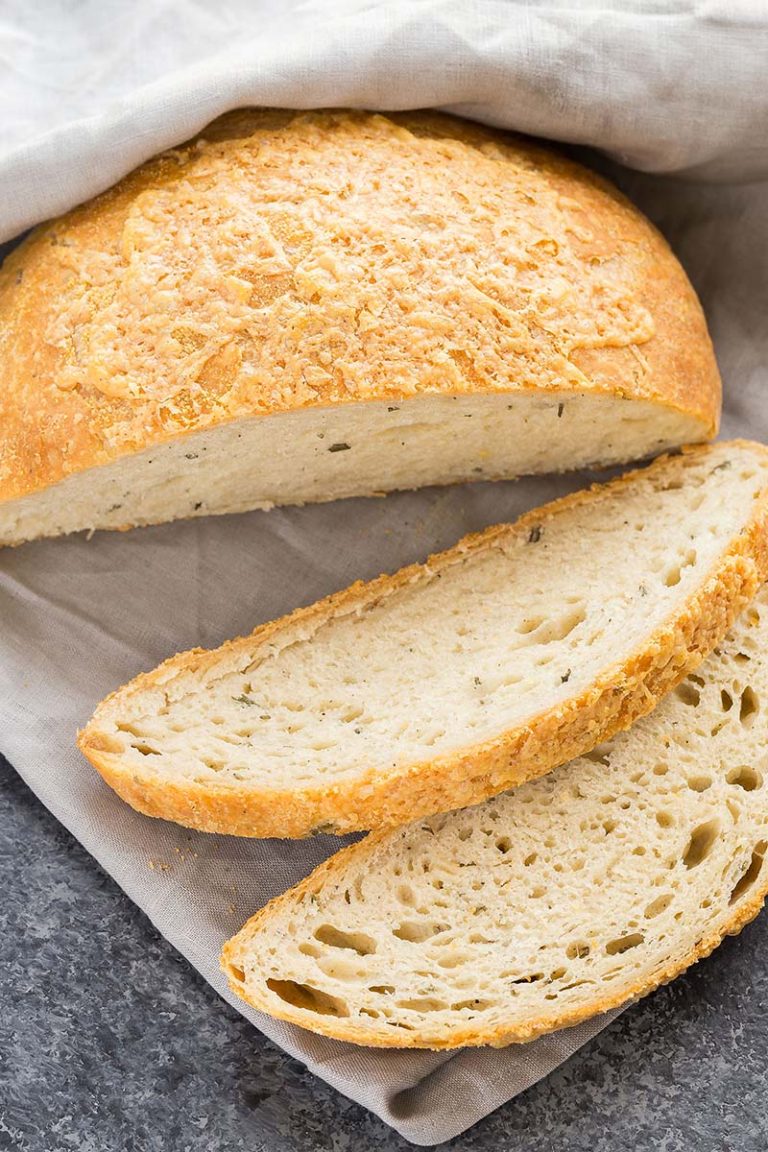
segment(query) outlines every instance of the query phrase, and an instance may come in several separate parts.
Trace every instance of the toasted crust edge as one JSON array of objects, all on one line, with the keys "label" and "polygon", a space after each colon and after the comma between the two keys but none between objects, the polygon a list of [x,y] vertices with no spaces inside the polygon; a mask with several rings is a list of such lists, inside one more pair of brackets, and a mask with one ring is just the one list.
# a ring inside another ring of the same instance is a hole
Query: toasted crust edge
[{"label": "toasted crust edge", "polygon": [[[662,457],[646,468],[634,470],[605,484],[597,484],[530,511],[513,524],[495,526],[462,539],[450,549],[389,575],[358,583],[210,651],[196,649],[176,655],[152,671],[140,675],[102,701],[77,740],[81,750],[116,793],[139,812],[204,831],[263,838],[300,838],[319,830],[343,833],[405,824],[421,816],[470,805],[543,774],[582,753],[652,710],[660,698],[703,661],[768,576],[768,490],[756,501],[750,523],[734,541],[720,563],[680,615],[662,624],[626,662],[611,668],[587,690],[517,728],[481,744],[428,761],[412,763],[385,777],[373,768],[350,784],[342,782],[312,788],[257,791],[249,787],[204,785],[191,781],[162,781],[124,763],[109,734],[99,729],[100,718],[123,700],[167,682],[172,673],[204,670],[216,664],[222,655],[261,646],[283,629],[320,625],[338,615],[370,603],[489,544],[500,536],[527,533],[533,526],[591,498],[595,492],[609,492],[632,483],[635,477],[660,470],[670,457]],[[733,440],[733,448],[747,447],[768,457],[768,446]],[[711,450],[707,445],[685,449],[685,454],[703,454]]]},{"label": "toasted crust edge", "polygon": [[257,1011],[330,1038],[368,1047],[386,1048],[446,1050],[478,1046],[503,1047],[516,1043],[527,1043],[549,1033],[571,1027],[617,1007],[628,1006],[672,980],[700,960],[710,955],[728,935],[736,935],[759,914],[768,894],[768,876],[752,895],[717,929],[712,931],[682,956],[670,961],[651,974],[621,990],[617,988],[576,1009],[559,1013],[555,1010],[512,1028],[497,1027],[490,1029],[475,1026],[454,1032],[447,1040],[397,1030],[391,1037],[377,1036],[351,1022],[345,1023],[343,1018],[313,1014],[300,1009],[294,1010],[287,1003],[279,1008],[265,1002],[246,988],[237,975],[240,951],[247,942],[275,912],[308,892],[317,891],[326,884],[342,876],[348,861],[356,855],[367,856],[388,834],[387,829],[368,834],[362,841],[341,850],[325,861],[297,885],[271,900],[249,919],[240,931],[224,944],[219,962],[233,992]]}]

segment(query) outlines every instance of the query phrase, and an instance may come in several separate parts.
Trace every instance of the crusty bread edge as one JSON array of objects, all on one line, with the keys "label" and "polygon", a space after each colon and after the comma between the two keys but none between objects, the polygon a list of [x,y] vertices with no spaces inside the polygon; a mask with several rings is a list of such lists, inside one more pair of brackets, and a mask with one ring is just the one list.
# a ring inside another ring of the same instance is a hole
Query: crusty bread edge
[{"label": "crusty bread edge", "polygon": [[711,954],[728,935],[736,935],[761,912],[768,890],[768,865],[763,865],[762,874],[765,878],[752,895],[735,907],[732,916],[696,943],[684,956],[673,960],[623,990],[616,985],[612,990],[577,1008],[560,1012],[554,1006],[550,1012],[510,1028],[500,1025],[489,1029],[475,1022],[445,1038],[424,1031],[414,1033],[394,1028],[391,1035],[377,1035],[346,1018],[315,1014],[292,1006],[281,1000],[276,1003],[258,995],[240,979],[242,949],[273,915],[282,911],[285,904],[295,904],[304,893],[317,893],[325,886],[341,880],[348,862],[356,856],[369,857],[390,832],[381,830],[334,854],[297,885],[269,902],[250,918],[239,932],[224,944],[219,962],[233,992],[257,1011],[328,1037],[368,1047],[450,1049],[473,1046],[504,1047],[511,1044],[529,1042],[545,1034],[573,1026],[619,1006],[627,1006],[672,980],[695,963]]},{"label": "crusty bread edge", "polygon": [[[687,275],[660,231],[609,181],[554,149],[523,136],[437,113],[414,111],[382,116],[403,127],[427,123],[471,147],[494,143],[515,157],[532,156],[561,195],[571,195],[575,183],[598,236],[610,235],[621,223],[631,235],[637,251],[635,294],[652,313],[657,332],[639,347],[652,368],[645,388],[639,390],[631,377],[612,387],[584,373],[584,383],[571,387],[565,379],[560,390],[567,395],[583,392],[649,402],[699,422],[703,439],[715,434],[720,423],[721,381],[701,305]],[[207,126],[197,137],[146,162],[96,198],[34,229],[0,267],[0,308],[15,342],[15,357],[2,367],[13,391],[26,382],[27,365],[47,352],[40,335],[47,323],[30,324],[24,318],[29,311],[48,317],[44,304],[56,296],[56,279],[44,260],[40,269],[35,265],[61,231],[89,224],[91,246],[108,246],[136,198],[143,193],[176,186],[180,165],[194,156],[196,141],[226,138],[231,113]],[[39,457],[24,436],[17,468],[0,483],[0,503],[10,503],[48,489],[65,480],[167,442],[186,440],[201,431],[247,418],[328,406],[322,401],[308,405],[273,396],[264,409],[239,400],[225,416],[214,395],[206,398],[192,427],[186,418],[170,421],[147,415],[142,441],[107,450],[100,434],[104,417],[98,404],[85,417],[70,393],[35,386],[25,398],[24,412],[35,412],[35,424],[43,426],[54,416],[60,425],[57,443],[68,450]],[[19,412],[11,410],[0,428],[0,448],[12,453],[12,435],[26,427]],[[537,389],[522,389],[511,379],[500,388],[477,389],[468,376],[455,390],[457,394],[541,392]],[[415,391],[389,382],[369,398],[381,401],[411,400]],[[261,130],[260,114],[275,110],[252,109],[233,114],[255,116],[247,136],[256,136]],[[331,111],[292,110],[292,116],[323,115]],[[45,380],[58,368],[58,360],[41,368]],[[346,111],[351,119],[366,119],[363,111]],[[454,394],[441,387],[429,395]],[[14,361],[23,367],[14,375]]]},{"label": "crusty bread edge", "polygon": [[[498,525],[467,537],[428,560],[366,583],[360,582],[210,651],[196,649],[177,655],[104,699],[78,737],[79,747],[116,793],[139,812],[201,830],[254,837],[302,837],[318,831],[342,833],[403,824],[425,815],[471,805],[541,775],[593,747],[652,710],[656,703],[709,654],[768,576],[768,488],[756,501],[750,521],[681,613],[664,622],[628,660],[609,669],[587,689],[519,727],[483,743],[427,761],[413,763],[387,775],[374,768],[352,782],[337,781],[310,788],[259,791],[247,786],[160,780],[134,766],[127,767],[110,734],[99,729],[99,719],[127,697],[167,684],[174,672],[204,671],[226,654],[246,647],[250,653],[284,630],[310,632],[334,617],[358,610],[487,546],[500,537],[521,534],[600,492],[609,493],[661,468],[669,457],[661,457],[652,464],[606,483],[592,486],[530,511],[512,525]],[[733,448],[747,447],[768,457],[768,446],[733,440]],[[712,449],[705,445],[685,449],[685,454],[704,454]]]}]

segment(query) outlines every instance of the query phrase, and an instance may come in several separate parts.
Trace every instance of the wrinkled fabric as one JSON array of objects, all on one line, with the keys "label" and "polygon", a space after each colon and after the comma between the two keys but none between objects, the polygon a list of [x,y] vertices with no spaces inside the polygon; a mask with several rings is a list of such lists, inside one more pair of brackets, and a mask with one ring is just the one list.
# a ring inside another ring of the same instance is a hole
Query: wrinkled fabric
[{"label": "wrinkled fabric", "polygon": [[757,0],[572,0],[302,0],[133,0],[83,0],[75,6],[59,0],[6,0],[0,11],[0,241],[99,192],[157,151],[185,140],[226,109],[253,104],[304,108],[339,105],[384,109],[443,107],[493,124],[600,148],[621,162],[643,170],[726,180],[756,179],[767,172],[768,90],[764,66],[768,53],[768,10]]},{"label": "wrinkled fabric", "polygon": [[[768,440],[768,336],[764,322],[768,284],[768,226],[765,220],[766,139],[761,7],[735,4],[448,3],[266,4],[181,2],[5,4],[0,15],[0,229],[5,237],[94,193],[160,147],[179,142],[230,106],[254,102],[278,105],[446,106],[494,123],[595,146],[642,169],[718,179],[717,185],[640,174],[606,165],[671,240],[703,298],[726,386],[724,433]],[[552,1070],[608,1022],[611,1015],[522,1047],[449,1053],[382,1052],[330,1041],[258,1015],[228,993],[216,959],[221,945],[260,904],[299,879],[343,842],[327,836],[296,843],[207,836],[140,816],[118,800],[74,748],[74,736],[104,693],[181,648],[213,645],[352,582],[415,561],[473,531],[583,485],[592,476],[580,475],[409,492],[374,499],[186,522],[135,531],[39,542],[0,552],[0,749],[44,802],[214,987],[266,1034],[344,1094],[369,1108],[416,1145],[448,1140]]]}]

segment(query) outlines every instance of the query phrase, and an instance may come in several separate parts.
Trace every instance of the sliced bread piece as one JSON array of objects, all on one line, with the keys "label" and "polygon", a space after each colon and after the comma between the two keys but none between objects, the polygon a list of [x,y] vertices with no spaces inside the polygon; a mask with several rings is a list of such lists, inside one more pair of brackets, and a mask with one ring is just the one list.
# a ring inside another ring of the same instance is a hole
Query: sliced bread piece
[{"label": "sliced bread piece", "polygon": [[222,962],[233,989],[255,1008],[325,1035],[366,1045],[440,1048],[525,1041],[643,996],[713,950],[727,933],[736,933],[758,913],[768,889],[768,748],[768,591],[762,590],[723,646],[631,730],[543,778],[478,806],[372,835],[330,858],[295,888],[265,906],[224,948]]},{"label": "sliced bread piece", "polygon": [[576,163],[525,139],[436,114],[250,110],[225,115],[193,140],[148,162],[98,198],[35,230],[0,269],[0,545],[85,529],[118,528],[209,514],[632,460],[715,435],[720,413],[720,379],[702,311],[686,275],[663,238],[613,187]]},{"label": "sliced bread piece", "polygon": [[492,528],[421,564],[344,591],[210,652],[197,650],[177,656],[106,698],[80,736],[80,747],[120,795],[140,811],[206,830],[253,836],[300,836],[319,831],[345,831],[406,822],[420,815],[474,803],[553,768],[642,716],[711,650],[768,573],[768,448],[743,441],[704,446],[533,511],[514,524]]}]

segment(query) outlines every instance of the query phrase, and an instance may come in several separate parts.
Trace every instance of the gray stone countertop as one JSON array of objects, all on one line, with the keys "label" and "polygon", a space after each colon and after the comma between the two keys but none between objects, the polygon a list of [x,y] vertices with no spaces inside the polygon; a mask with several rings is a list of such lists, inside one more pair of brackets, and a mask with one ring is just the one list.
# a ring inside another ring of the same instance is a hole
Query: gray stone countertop
[{"label": "gray stone countertop", "polygon": [[[211,989],[27,789],[9,765],[0,759],[0,1147],[22,1152],[407,1152],[410,1146],[371,1114],[337,1094],[264,1038]],[[636,1005],[552,1075],[442,1148],[457,1152],[645,1152],[765,1152],[768,1147],[768,918],[766,914],[671,986]]]}]

